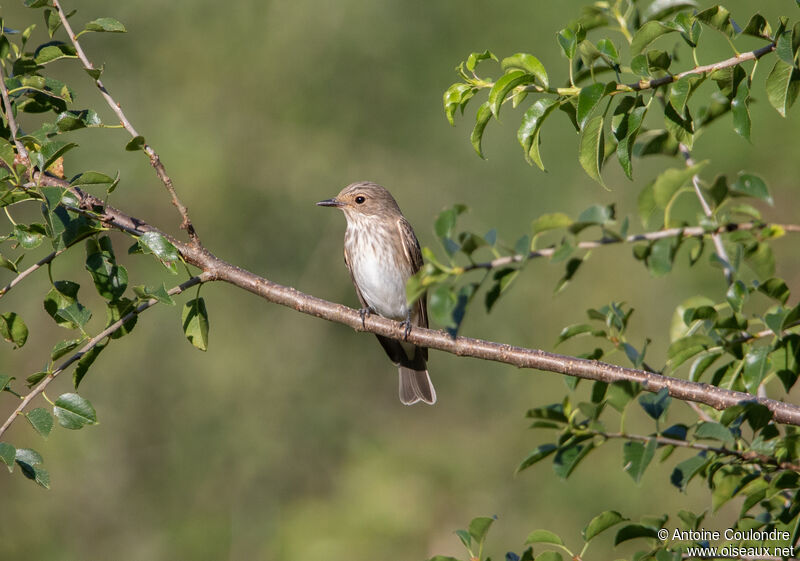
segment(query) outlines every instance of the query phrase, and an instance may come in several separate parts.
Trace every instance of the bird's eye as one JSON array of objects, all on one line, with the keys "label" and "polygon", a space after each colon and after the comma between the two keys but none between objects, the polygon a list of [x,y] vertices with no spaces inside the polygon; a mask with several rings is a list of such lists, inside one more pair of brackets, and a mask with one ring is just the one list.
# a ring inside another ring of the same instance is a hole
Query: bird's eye
[{"label": "bird's eye", "polygon": [[363,196],[360,195],[355,198],[355,202],[358,204],[362,204],[365,202],[366,198]]}]

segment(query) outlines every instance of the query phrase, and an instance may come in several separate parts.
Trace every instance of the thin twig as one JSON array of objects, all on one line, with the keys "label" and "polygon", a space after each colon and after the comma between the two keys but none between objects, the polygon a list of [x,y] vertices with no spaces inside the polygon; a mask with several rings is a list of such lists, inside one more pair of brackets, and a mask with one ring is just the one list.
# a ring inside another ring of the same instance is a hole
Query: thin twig
[{"label": "thin twig", "polygon": [[[199,245],[200,241],[189,217],[188,211],[179,198],[172,182],[159,156],[151,146],[145,143],[143,148],[158,176],[171,197],[172,203],[178,210],[182,219],[181,229],[186,230],[193,244]],[[53,5],[61,20],[63,26],[69,38],[76,50],[77,55],[86,70],[96,70],[92,63],[87,57],[69,23],[66,15],[60,5],[59,0],[53,0]],[[114,100],[98,76],[94,81],[104,99],[117,116],[120,122],[127,132],[134,138],[141,136],[126,117],[119,103]]]},{"label": "thin twig", "polygon": [[733,456],[745,462],[752,463],[770,464],[779,469],[783,469],[796,471],[800,471],[800,464],[796,464],[789,462],[780,462],[773,457],[760,454],[754,451],[744,451],[726,448],[725,446],[718,447],[700,443],[660,436],[650,436],[624,433],[620,432],[610,433],[590,429],[583,432],[600,436],[610,439],[621,439],[644,442],[654,440],[657,444],[665,446],[675,446],[705,451],[728,456]]},{"label": "thin twig", "polygon": [[13,288],[31,274],[43,266],[50,263],[57,257],[81,241],[94,234],[97,232],[87,232],[77,238],[69,245],[56,251],[52,252],[25,270],[21,272],[4,287],[0,289],[0,299],[4,296]]},{"label": "thin twig", "polygon": [[[53,380],[75,362],[79,360],[88,352],[119,329],[132,318],[158,303],[157,299],[153,298],[144,302],[120,319],[109,326],[87,342],[87,344],[60,364],[54,371],[50,373],[33,389],[23,398],[18,406],[0,428],[0,437],[4,434],[14,421],[31,402],[36,397],[43,392]],[[206,273],[200,274],[167,291],[170,296],[178,294],[193,286],[207,281],[210,275]]]},{"label": "thin twig", "polygon": [[18,140],[18,127],[14,115],[13,110],[5,82],[5,73],[2,62],[0,62],[0,95],[2,95],[3,104],[12,139],[17,149],[17,152],[21,161],[24,165],[29,166],[30,162],[27,151],[22,142]]},{"label": "thin twig", "polygon": [[[642,80],[630,84],[616,83],[616,90],[611,94],[653,89],[672,83],[688,76],[710,73],[722,69],[740,65],[745,62],[758,59],[775,50],[777,44],[773,42],[760,48],[740,54],[730,58],[710,64],[696,67],[677,74],[672,74],[650,80]],[[523,87],[522,91],[545,93],[551,93],[569,96],[578,94],[581,88],[576,86],[564,88],[547,88],[535,84]],[[491,88],[495,85],[491,81],[481,87]]]},{"label": "thin twig", "polygon": [[[723,265],[724,274],[726,282],[730,286],[733,282],[733,271],[731,263],[723,244],[719,233],[712,233],[711,236],[718,256]],[[703,209],[705,216],[710,219],[713,217],[712,210],[705,199],[700,186],[699,174],[692,175],[692,181],[695,193]],[[691,167],[695,165],[689,149],[685,144],[679,142],[679,149],[684,158],[687,167]]]},{"label": "thin twig", "polygon": [[[673,228],[631,235],[623,238],[619,237],[608,237],[597,240],[580,242],[575,246],[579,249],[591,249],[607,245],[645,241],[652,241],[672,237],[695,238],[737,231],[747,231],[765,229],[769,224],[757,222],[747,222],[725,224],[711,230],[701,227],[695,227]],[[528,259],[551,256],[557,251],[558,247],[551,247],[532,251],[526,256],[518,254],[498,258],[491,261],[471,264],[463,268],[463,272],[479,269],[491,269],[519,262]],[[800,233],[800,225],[789,224],[785,225],[775,224],[774,226],[782,228],[787,232]]]}]

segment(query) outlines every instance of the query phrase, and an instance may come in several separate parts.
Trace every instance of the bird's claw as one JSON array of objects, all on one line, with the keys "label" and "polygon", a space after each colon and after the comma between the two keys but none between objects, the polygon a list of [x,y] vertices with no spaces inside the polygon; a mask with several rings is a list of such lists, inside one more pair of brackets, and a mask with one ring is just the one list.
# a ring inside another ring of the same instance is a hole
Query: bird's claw
[{"label": "bird's claw", "polygon": [[359,314],[361,318],[362,324],[362,328],[366,330],[365,322],[365,318],[370,315],[372,310],[368,307],[364,307],[359,310]]},{"label": "bird's claw", "polygon": [[412,328],[412,324],[410,318],[410,317],[405,320],[400,323],[400,324],[403,328],[404,334],[404,341],[407,341]]}]

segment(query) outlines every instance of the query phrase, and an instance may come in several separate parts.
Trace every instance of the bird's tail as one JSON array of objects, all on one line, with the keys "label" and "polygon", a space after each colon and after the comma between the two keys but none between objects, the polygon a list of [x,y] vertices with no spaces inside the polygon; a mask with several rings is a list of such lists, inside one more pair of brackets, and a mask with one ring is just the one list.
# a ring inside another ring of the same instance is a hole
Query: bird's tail
[{"label": "bird's tail", "polygon": [[415,370],[403,366],[399,366],[399,394],[401,402],[406,405],[411,405],[419,401],[433,405],[436,401],[436,393],[427,370]]}]

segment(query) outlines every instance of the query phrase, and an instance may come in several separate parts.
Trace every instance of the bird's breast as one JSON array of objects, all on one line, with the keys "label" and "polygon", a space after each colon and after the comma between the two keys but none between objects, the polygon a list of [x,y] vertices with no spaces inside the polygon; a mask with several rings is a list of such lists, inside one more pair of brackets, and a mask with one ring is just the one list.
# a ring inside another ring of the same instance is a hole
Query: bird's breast
[{"label": "bird's breast", "polygon": [[348,263],[351,269],[353,280],[367,305],[382,316],[399,320],[406,319],[408,312],[405,285],[411,273],[401,246],[396,238],[399,234],[391,231],[380,227],[348,228],[345,241]]}]

